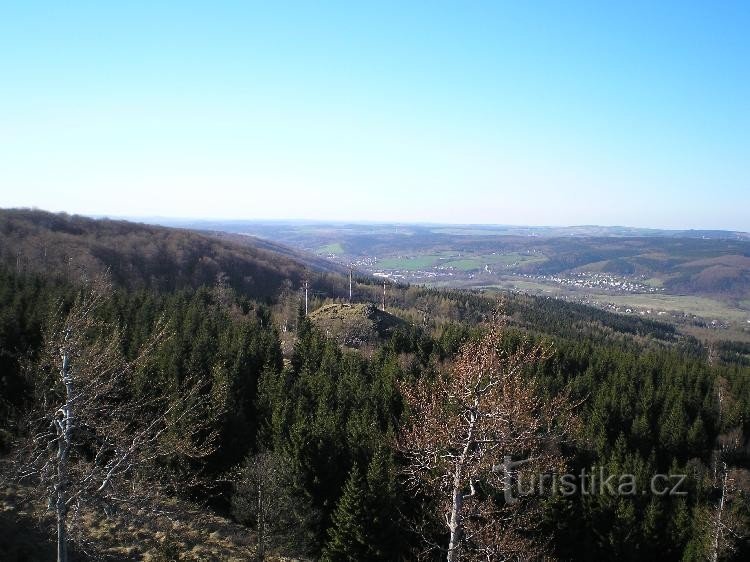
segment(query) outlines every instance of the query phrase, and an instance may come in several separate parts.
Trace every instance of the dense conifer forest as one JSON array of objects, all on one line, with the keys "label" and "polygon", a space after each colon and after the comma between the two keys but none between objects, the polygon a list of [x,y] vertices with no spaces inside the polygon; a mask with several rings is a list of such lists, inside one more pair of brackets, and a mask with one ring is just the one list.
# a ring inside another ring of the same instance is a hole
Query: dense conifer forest
[{"label": "dense conifer forest", "polygon": [[[399,286],[389,287],[387,310],[405,321],[389,335],[356,348],[344,347],[304,315],[303,277],[314,282],[309,307],[345,301],[345,278],[339,272],[315,270],[314,264],[300,265],[289,258],[192,232],[30,213],[3,217],[0,280],[0,444],[5,484],[21,494],[41,481],[13,479],[15,452],[25,436],[27,416],[38,404],[41,359],[55,319],[66,314],[95,279],[104,278],[106,296],[92,314],[111,331],[86,333],[89,342],[117,333],[118,354],[132,363],[122,401],[157,396],[163,404],[178,403],[186,381],[196,380],[208,415],[201,435],[214,437],[205,454],[192,456],[176,450],[149,460],[140,470],[159,472],[164,495],[232,520],[249,530],[246,558],[282,556],[331,561],[445,559],[448,531],[435,498],[410,487],[404,476],[406,460],[398,437],[416,421],[402,389],[419,381],[438,386],[451,371],[462,345],[481,336],[498,308],[497,300],[480,293]],[[747,345],[730,341],[708,346],[668,325],[550,299],[509,293],[500,305],[500,349],[518,349],[525,341],[543,344],[552,351],[523,372],[549,398],[567,392],[579,423],[574,437],[558,446],[569,474],[632,475],[639,493],[550,493],[533,498],[542,516],[521,532],[548,556],[566,560],[746,560],[750,554],[750,369]],[[677,495],[654,493],[649,484],[654,475],[683,475]],[[359,302],[379,302],[381,285],[362,277],[353,296]],[[0,558],[32,559],[0,528]],[[153,538],[162,559],[192,560],[190,552]],[[135,359],[160,325],[166,332],[143,363]],[[502,507],[504,500],[485,488],[478,491]],[[461,560],[474,560],[469,538]],[[496,560],[525,557],[514,551]],[[42,505],[37,522],[49,522]]]}]

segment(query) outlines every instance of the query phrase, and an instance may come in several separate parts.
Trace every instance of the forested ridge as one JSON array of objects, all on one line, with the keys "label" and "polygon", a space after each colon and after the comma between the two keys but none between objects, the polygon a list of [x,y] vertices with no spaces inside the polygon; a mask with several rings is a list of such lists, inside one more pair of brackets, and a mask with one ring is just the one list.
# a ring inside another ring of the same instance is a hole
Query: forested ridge
[{"label": "forested ridge", "polygon": [[133,289],[148,288],[164,291],[212,285],[220,275],[234,288],[257,299],[273,298],[286,281],[297,286],[307,276],[313,283],[322,282],[326,274],[344,271],[341,267],[314,257],[302,255],[290,249],[245,236],[233,236],[140,224],[121,220],[99,219],[27,209],[0,209],[0,261],[7,267],[16,271],[43,272],[70,280],[78,278],[83,271],[90,276],[106,269],[117,284]]},{"label": "forested ridge", "polygon": [[[69,246],[60,247],[57,235],[44,244],[42,230],[27,230],[12,220],[3,221],[3,265],[0,272],[0,438],[4,457],[10,459],[24,431],[23,418],[39,399],[34,380],[53,319],[73,307],[90,280],[109,269],[107,297],[96,310],[97,321],[117,328],[119,351],[126,360],[135,359],[158,326],[165,325],[168,336],[150,351],[149,360],[128,370],[128,400],[155,395],[175,404],[186,381],[197,380],[207,408],[216,413],[203,432],[217,435],[209,454],[194,458],[175,453],[147,467],[177,477],[192,476],[190,487],[166,486],[165,492],[246,525],[258,542],[261,530],[266,554],[329,560],[411,560],[426,552],[427,559],[444,560],[448,529],[435,507],[436,499],[409,487],[403,475],[406,461],[398,436],[415,422],[403,388],[416,384],[441,385],[463,344],[480,336],[494,315],[498,303],[480,293],[389,287],[388,310],[407,321],[386,338],[356,349],[342,347],[305,317],[300,285],[302,268],[266,252],[254,264],[239,246],[221,246],[228,253],[217,256],[198,234],[97,221],[111,239],[106,245],[88,222],[44,216],[50,231],[65,231]],[[565,560],[708,560],[745,560],[750,553],[749,500],[750,370],[742,344],[727,342],[709,348],[669,326],[551,299],[509,295],[501,306],[501,349],[518,350],[526,341],[550,346],[551,352],[523,372],[550,398],[568,392],[580,423],[575,438],[560,445],[570,473],[632,474],[643,491],[654,474],[685,474],[684,495],[550,494],[538,499],[542,517],[523,535],[549,555]],[[342,280],[323,275],[309,305],[345,300],[330,286]],[[354,295],[357,300],[378,302],[380,286],[362,281]],[[50,260],[48,268],[18,265],[31,247]],[[21,553],[5,538],[0,540],[0,558]],[[172,545],[168,559],[196,559]],[[64,264],[72,256],[77,266],[67,273]],[[258,555],[257,546],[249,544],[246,556]],[[480,489],[494,503],[504,500]],[[473,560],[469,544],[462,559]],[[497,560],[523,557],[517,552]]]}]

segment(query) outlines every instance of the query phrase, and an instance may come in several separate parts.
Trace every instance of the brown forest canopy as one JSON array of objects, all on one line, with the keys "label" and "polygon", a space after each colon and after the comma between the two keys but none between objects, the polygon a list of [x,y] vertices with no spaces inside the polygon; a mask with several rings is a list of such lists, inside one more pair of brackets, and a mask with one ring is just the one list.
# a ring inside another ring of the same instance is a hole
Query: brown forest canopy
[{"label": "brown forest canopy", "polygon": [[38,210],[15,209],[0,212],[0,263],[11,269],[55,274],[65,278],[81,270],[91,274],[109,268],[114,282],[125,287],[168,290],[214,284],[221,277],[238,291],[255,298],[276,296],[285,280],[298,287],[308,271],[321,273],[335,271],[337,267],[297,254],[291,250],[249,237],[219,237],[213,234],[109,219],[93,219],[76,215],[56,214]]}]

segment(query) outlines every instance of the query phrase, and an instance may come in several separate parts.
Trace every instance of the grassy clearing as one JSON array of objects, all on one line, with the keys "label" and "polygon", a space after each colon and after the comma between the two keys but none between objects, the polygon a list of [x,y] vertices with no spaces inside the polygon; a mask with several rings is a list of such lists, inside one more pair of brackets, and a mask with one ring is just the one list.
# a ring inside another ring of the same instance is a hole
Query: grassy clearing
[{"label": "grassy clearing", "polygon": [[530,293],[539,293],[552,294],[556,296],[572,292],[561,287],[552,284],[548,284],[520,278],[515,278],[510,277],[500,279],[497,283],[490,285],[483,285],[482,288],[493,289],[505,289],[522,291]]},{"label": "grassy clearing", "polygon": [[332,243],[319,247],[317,251],[318,254],[341,254],[345,251],[341,243]]},{"label": "grassy clearing", "polygon": [[441,256],[437,254],[424,255],[411,257],[406,257],[386,258],[379,260],[377,264],[379,268],[389,270],[406,270],[413,271],[423,269],[428,269],[433,267],[441,262]]},{"label": "grassy clearing", "polygon": [[484,266],[487,262],[480,257],[474,257],[472,258],[466,258],[455,260],[448,261],[443,264],[447,267],[452,267],[464,271],[468,271],[480,269]]},{"label": "grassy clearing", "polygon": [[664,283],[664,279],[654,277],[644,280],[643,283],[652,287],[663,287]]},{"label": "grassy clearing", "polygon": [[533,255],[518,253],[510,253],[506,254],[490,255],[484,257],[489,260],[489,263],[499,265],[511,265],[515,263],[523,264],[538,263],[547,261],[546,257],[542,255]]},{"label": "grassy clearing", "polygon": [[544,262],[547,258],[542,256],[514,253],[506,254],[484,254],[476,256],[469,256],[458,259],[445,262],[445,266],[449,266],[466,271],[480,269],[487,265],[491,267],[504,266],[511,266],[514,264],[524,264]]},{"label": "grassy clearing", "polygon": [[378,265],[381,269],[392,270],[405,270],[410,271],[430,269],[436,267],[450,267],[463,271],[470,271],[482,269],[485,265],[496,266],[510,266],[514,264],[521,264],[536,263],[546,261],[547,257],[517,253],[496,254],[463,255],[453,252],[437,252],[423,255],[404,257],[387,257],[379,260]]}]

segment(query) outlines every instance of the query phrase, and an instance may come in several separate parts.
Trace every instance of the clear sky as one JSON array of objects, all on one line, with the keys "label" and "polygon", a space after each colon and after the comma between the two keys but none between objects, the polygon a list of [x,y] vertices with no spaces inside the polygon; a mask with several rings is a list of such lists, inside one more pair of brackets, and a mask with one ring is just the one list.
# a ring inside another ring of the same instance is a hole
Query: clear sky
[{"label": "clear sky", "polygon": [[72,2],[6,1],[0,11],[0,207],[28,206],[88,214],[209,218],[286,218],[554,225],[590,224],[750,230],[750,2],[453,2],[189,2]]}]

